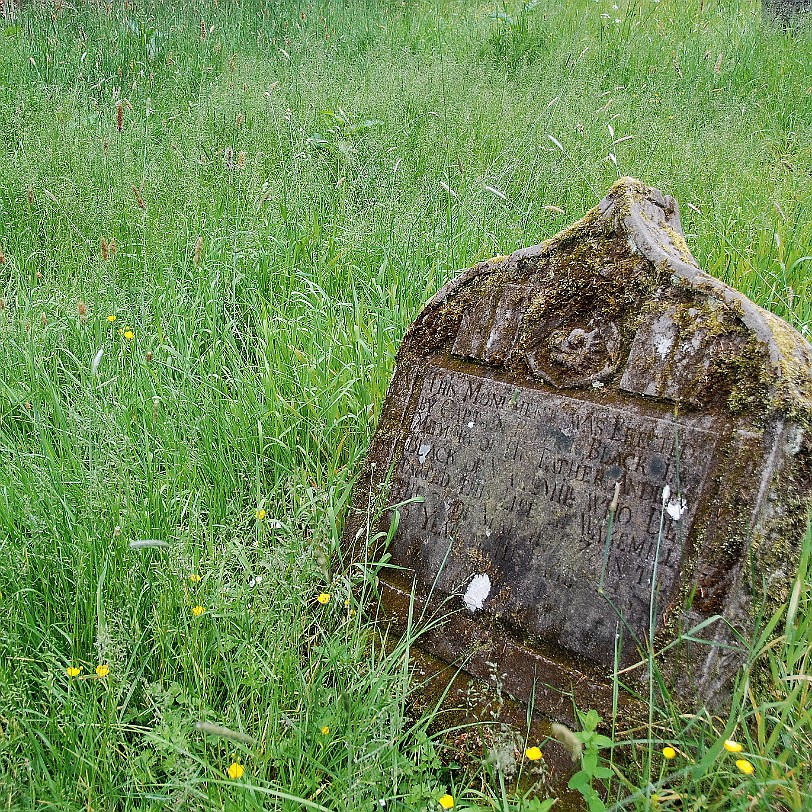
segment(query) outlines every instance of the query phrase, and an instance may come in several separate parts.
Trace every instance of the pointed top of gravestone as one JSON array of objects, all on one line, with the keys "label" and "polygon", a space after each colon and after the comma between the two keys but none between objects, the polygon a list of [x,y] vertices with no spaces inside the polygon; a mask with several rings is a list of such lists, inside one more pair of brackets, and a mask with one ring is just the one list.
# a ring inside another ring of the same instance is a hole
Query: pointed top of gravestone
[{"label": "pointed top of gravestone", "polygon": [[[478,279],[507,275],[533,283],[545,282],[538,274],[539,265],[549,268],[548,277],[558,272],[556,257],[560,255],[571,279],[555,279],[564,296],[580,290],[595,298],[601,292],[606,300],[597,307],[610,311],[614,302],[629,303],[636,298],[634,289],[641,284],[650,286],[654,275],[672,286],[717,302],[740,322],[762,347],[773,376],[770,396],[761,405],[780,405],[785,409],[812,412],[812,380],[809,373],[812,357],[809,344],[784,321],[754,303],[744,295],[701,270],[685,241],[676,199],[633,178],[624,176],[614,183],[604,199],[581,219],[543,243],[477,264],[446,285],[427,303],[407,335],[401,352],[405,352],[412,334],[419,333],[424,342],[423,325],[437,329],[437,316],[447,312],[448,303]],[[634,261],[635,256],[647,260],[650,266],[641,274]]]},{"label": "pointed top of gravestone", "polygon": [[[435,608],[445,599],[460,609],[448,625],[422,638],[428,651],[481,677],[496,664],[504,689],[563,719],[572,703],[611,706],[612,669],[619,664],[629,682],[646,679],[645,648],[669,651],[659,664],[663,678],[684,697],[723,703],[745,652],[739,643],[754,631],[757,603],[767,616],[790,594],[812,495],[812,348],[792,327],[701,270],[685,243],[675,199],[625,177],[583,218],[547,242],[478,264],[458,276],[429,301],[409,329],[397,354],[397,366],[347,523],[345,542],[353,561],[376,560],[370,539],[391,537],[392,568],[381,573],[382,599],[395,615]],[[371,504],[402,505],[396,531],[386,510],[367,533]],[[692,628],[693,643],[679,639]]]}]

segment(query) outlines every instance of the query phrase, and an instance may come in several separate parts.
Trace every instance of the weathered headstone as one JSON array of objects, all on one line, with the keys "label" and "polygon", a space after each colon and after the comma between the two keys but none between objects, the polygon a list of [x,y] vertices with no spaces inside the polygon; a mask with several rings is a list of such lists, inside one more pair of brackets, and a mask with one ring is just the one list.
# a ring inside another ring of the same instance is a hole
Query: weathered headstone
[{"label": "weathered headstone", "polygon": [[381,550],[368,548],[375,533],[389,528],[395,512],[387,508],[370,528],[376,505],[399,504],[400,522],[388,548],[392,561],[380,572],[381,600],[394,617],[404,619],[413,598],[415,615],[425,608],[451,617],[418,642],[425,650],[482,678],[497,673],[503,689],[550,715],[565,718],[573,705],[610,708],[612,673],[622,669],[626,685],[645,685],[647,647],[660,651],[685,634],[708,641],[671,645],[657,661],[663,677],[684,699],[723,704],[754,627],[754,607],[769,611],[787,598],[793,584],[812,493],[812,348],[792,327],[700,270],[684,242],[675,200],[630,179],[621,179],[595,209],[551,241],[476,265],[445,286],[424,308],[399,347],[396,370],[347,521],[344,545],[353,562],[375,561]]},{"label": "weathered headstone", "polygon": [[763,5],[763,14],[768,20],[778,22],[785,28],[791,28],[796,25],[807,19],[812,5],[809,0],[764,0]]}]

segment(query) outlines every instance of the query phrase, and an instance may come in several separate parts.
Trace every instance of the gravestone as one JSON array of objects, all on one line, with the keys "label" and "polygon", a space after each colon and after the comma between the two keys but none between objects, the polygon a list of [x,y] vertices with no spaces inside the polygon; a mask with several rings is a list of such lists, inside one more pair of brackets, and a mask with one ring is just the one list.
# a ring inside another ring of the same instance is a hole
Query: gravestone
[{"label": "gravestone", "polygon": [[420,648],[481,678],[496,676],[502,689],[553,718],[568,719],[573,704],[610,711],[614,671],[632,691],[647,684],[647,651],[653,646],[662,677],[685,701],[723,705],[754,628],[756,611],[769,613],[787,599],[795,579],[812,486],[812,348],[791,326],[699,269],[684,241],[675,200],[625,177],[583,219],[546,243],[481,263],[459,275],[426,304],[402,342],[379,424],[353,497],[344,535],[345,554],[358,565],[377,561],[384,550],[369,540],[390,534],[389,561],[379,572],[380,600],[391,618],[441,616],[444,621],[417,640]]},{"label": "gravestone", "polygon": [[763,15],[770,21],[778,22],[786,29],[793,27],[808,19],[811,5],[810,0],[764,0],[763,5]]}]

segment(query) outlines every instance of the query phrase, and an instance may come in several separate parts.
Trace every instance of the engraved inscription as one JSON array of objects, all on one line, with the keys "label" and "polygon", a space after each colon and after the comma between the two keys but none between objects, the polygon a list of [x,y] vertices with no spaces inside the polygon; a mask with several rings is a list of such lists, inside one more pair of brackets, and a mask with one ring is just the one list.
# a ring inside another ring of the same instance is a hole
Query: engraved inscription
[{"label": "engraved inscription", "polygon": [[[392,482],[396,500],[423,498],[403,508],[400,527],[391,548],[395,565],[412,568],[423,591],[433,587],[444,593],[464,592],[475,573],[488,572],[492,585],[483,607],[509,626],[596,662],[611,665],[617,645],[622,646],[621,663],[633,662],[637,643],[648,635],[651,607],[656,624],[676,588],[684,541],[691,527],[719,434],[710,418],[649,417],[624,404],[623,409],[432,366],[427,372],[410,420]],[[618,481],[620,492],[610,544],[606,545],[608,510]]]}]

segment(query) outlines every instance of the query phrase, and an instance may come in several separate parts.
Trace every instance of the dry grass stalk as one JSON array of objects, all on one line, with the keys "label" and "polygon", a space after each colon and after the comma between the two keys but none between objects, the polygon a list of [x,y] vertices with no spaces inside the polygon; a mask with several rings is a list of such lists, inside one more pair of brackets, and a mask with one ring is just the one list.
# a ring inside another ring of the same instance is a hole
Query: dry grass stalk
[{"label": "dry grass stalk", "polygon": [[718,75],[721,69],[723,61],[724,53],[720,52],[716,61],[713,71],[714,75]]},{"label": "dry grass stalk", "polygon": [[116,102],[116,127],[119,133],[123,131],[124,109],[123,102],[120,100]]},{"label": "dry grass stalk", "polygon": [[109,258],[109,247],[106,239],[103,235],[100,240],[100,244],[102,256],[103,260],[107,261]]},{"label": "dry grass stalk", "polygon": [[139,190],[137,186],[133,185],[133,189],[136,199],[137,204],[140,209],[145,209],[146,205]]},{"label": "dry grass stalk", "polygon": [[195,265],[199,266],[202,260],[203,239],[202,235],[199,235],[195,243],[193,260]]}]

